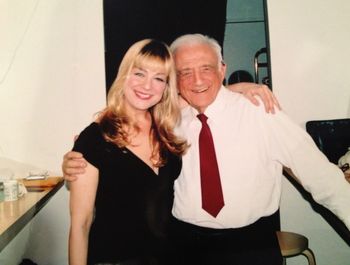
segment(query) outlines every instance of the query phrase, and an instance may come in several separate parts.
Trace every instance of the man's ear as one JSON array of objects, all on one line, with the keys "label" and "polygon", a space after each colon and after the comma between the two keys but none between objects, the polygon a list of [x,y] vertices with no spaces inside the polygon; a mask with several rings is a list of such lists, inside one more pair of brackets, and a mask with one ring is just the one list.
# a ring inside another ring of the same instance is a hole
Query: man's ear
[{"label": "man's ear", "polygon": [[222,80],[226,79],[225,78],[226,72],[227,67],[225,62],[222,60],[220,64],[220,69],[219,69],[222,75]]}]

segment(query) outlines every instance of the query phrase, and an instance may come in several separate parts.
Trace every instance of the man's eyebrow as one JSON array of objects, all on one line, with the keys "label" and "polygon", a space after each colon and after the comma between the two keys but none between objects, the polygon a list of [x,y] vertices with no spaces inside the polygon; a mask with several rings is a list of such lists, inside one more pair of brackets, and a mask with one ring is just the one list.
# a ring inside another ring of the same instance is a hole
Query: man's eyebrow
[{"label": "man's eyebrow", "polygon": [[212,64],[203,64],[205,65],[201,65],[200,68],[205,67],[214,67],[212,68],[216,67]]},{"label": "man's eyebrow", "polygon": [[185,68],[181,69],[178,69],[177,72],[180,73],[181,72],[192,71],[192,69],[190,68]]}]

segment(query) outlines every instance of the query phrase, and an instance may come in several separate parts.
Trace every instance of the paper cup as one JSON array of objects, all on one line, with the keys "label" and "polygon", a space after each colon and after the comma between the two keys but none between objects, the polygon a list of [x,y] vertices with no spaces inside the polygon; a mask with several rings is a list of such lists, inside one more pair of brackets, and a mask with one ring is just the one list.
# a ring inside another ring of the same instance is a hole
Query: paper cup
[{"label": "paper cup", "polygon": [[4,201],[14,201],[18,199],[19,195],[18,181],[16,180],[7,180],[3,182],[4,188]]}]

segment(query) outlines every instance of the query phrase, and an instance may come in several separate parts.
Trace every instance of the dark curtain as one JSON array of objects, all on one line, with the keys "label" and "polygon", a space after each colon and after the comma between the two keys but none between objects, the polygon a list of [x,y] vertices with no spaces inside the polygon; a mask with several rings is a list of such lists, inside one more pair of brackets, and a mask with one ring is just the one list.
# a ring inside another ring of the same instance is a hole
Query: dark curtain
[{"label": "dark curtain", "polygon": [[169,44],[177,37],[183,34],[190,33],[200,33],[208,35],[216,39],[223,46],[226,18],[226,8],[227,0],[208,1],[190,0],[178,0],[174,1],[160,0],[104,0],[103,4],[104,14],[105,54],[106,78],[106,85],[108,90],[116,75],[119,64],[123,56],[129,47],[134,43],[139,40],[147,38],[155,38],[163,41]]}]

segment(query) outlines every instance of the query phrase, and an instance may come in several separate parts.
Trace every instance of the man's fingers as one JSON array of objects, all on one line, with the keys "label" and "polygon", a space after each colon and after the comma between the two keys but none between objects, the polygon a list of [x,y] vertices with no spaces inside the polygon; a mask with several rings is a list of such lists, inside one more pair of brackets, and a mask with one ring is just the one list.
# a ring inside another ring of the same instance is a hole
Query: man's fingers
[{"label": "man's fingers", "polygon": [[[252,97],[254,98],[256,102],[260,102],[257,99],[257,97],[261,99],[264,105],[265,110],[267,113],[274,112],[273,105],[273,101],[270,92],[265,89],[264,86],[259,86],[258,88],[252,91],[251,92]],[[259,103],[257,104],[254,103],[255,105],[259,105]]]},{"label": "man's fingers", "polygon": [[76,160],[68,159],[70,160],[64,160],[62,166],[62,170],[64,174],[77,174],[84,173],[85,169],[85,168],[87,165],[87,164],[84,159],[80,159]]},{"label": "man's fingers", "polygon": [[[66,181],[74,181],[77,179],[77,175],[82,174],[85,172],[85,168],[87,165],[87,164],[84,158],[77,158],[71,159],[73,158],[67,158],[66,155],[64,161],[63,159],[62,168],[63,176]],[[76,157],[81,157],[81,155],[80,153],[76,153],[79,155]]]},{"label": "man's fingers", "polygon": [[64,175],[63,178],[64,176],[64,180],[69,181],[69,182],[77,180],[78,177],[75,175]]},{"label": "man's fingers", "polygon": [[274,105],[278,107],[279,111],[280,110],[282,109],[280,104],[279,103],[279,102],[275,96],[273,96],[273,101]]},{"label": "man's fingers", "polygon": [[246,94],[246,95],[251,102],[255,105],[258,106],[260,105],[259,100],[257,100],[257,99],[254,94],[255,93],[248,93],[250,94]]},{"label": "man's fingers", "polygon": [[261,88],[262,89],[264,93],[265,105],[267,111],[273,113],[275,113],[275,108],[281,110],[281,107],[277,99],[270,89],[265,85],[262,85]]},{"label": "man's fingers", "polygon": [[65,175],[70,175],[68,176],[75,175],[81,174],[85,172],[85,169],[82,167],[67,167],[67,169],[66,167],[64,171],[63,171]]},{"label": "man's fingers", "polygon": [[66,153],[63,158],[65,159],[63,160],[74,159],[78,159],[83,158],[83,155],[79,152],[71,151],[67,153]]}]

